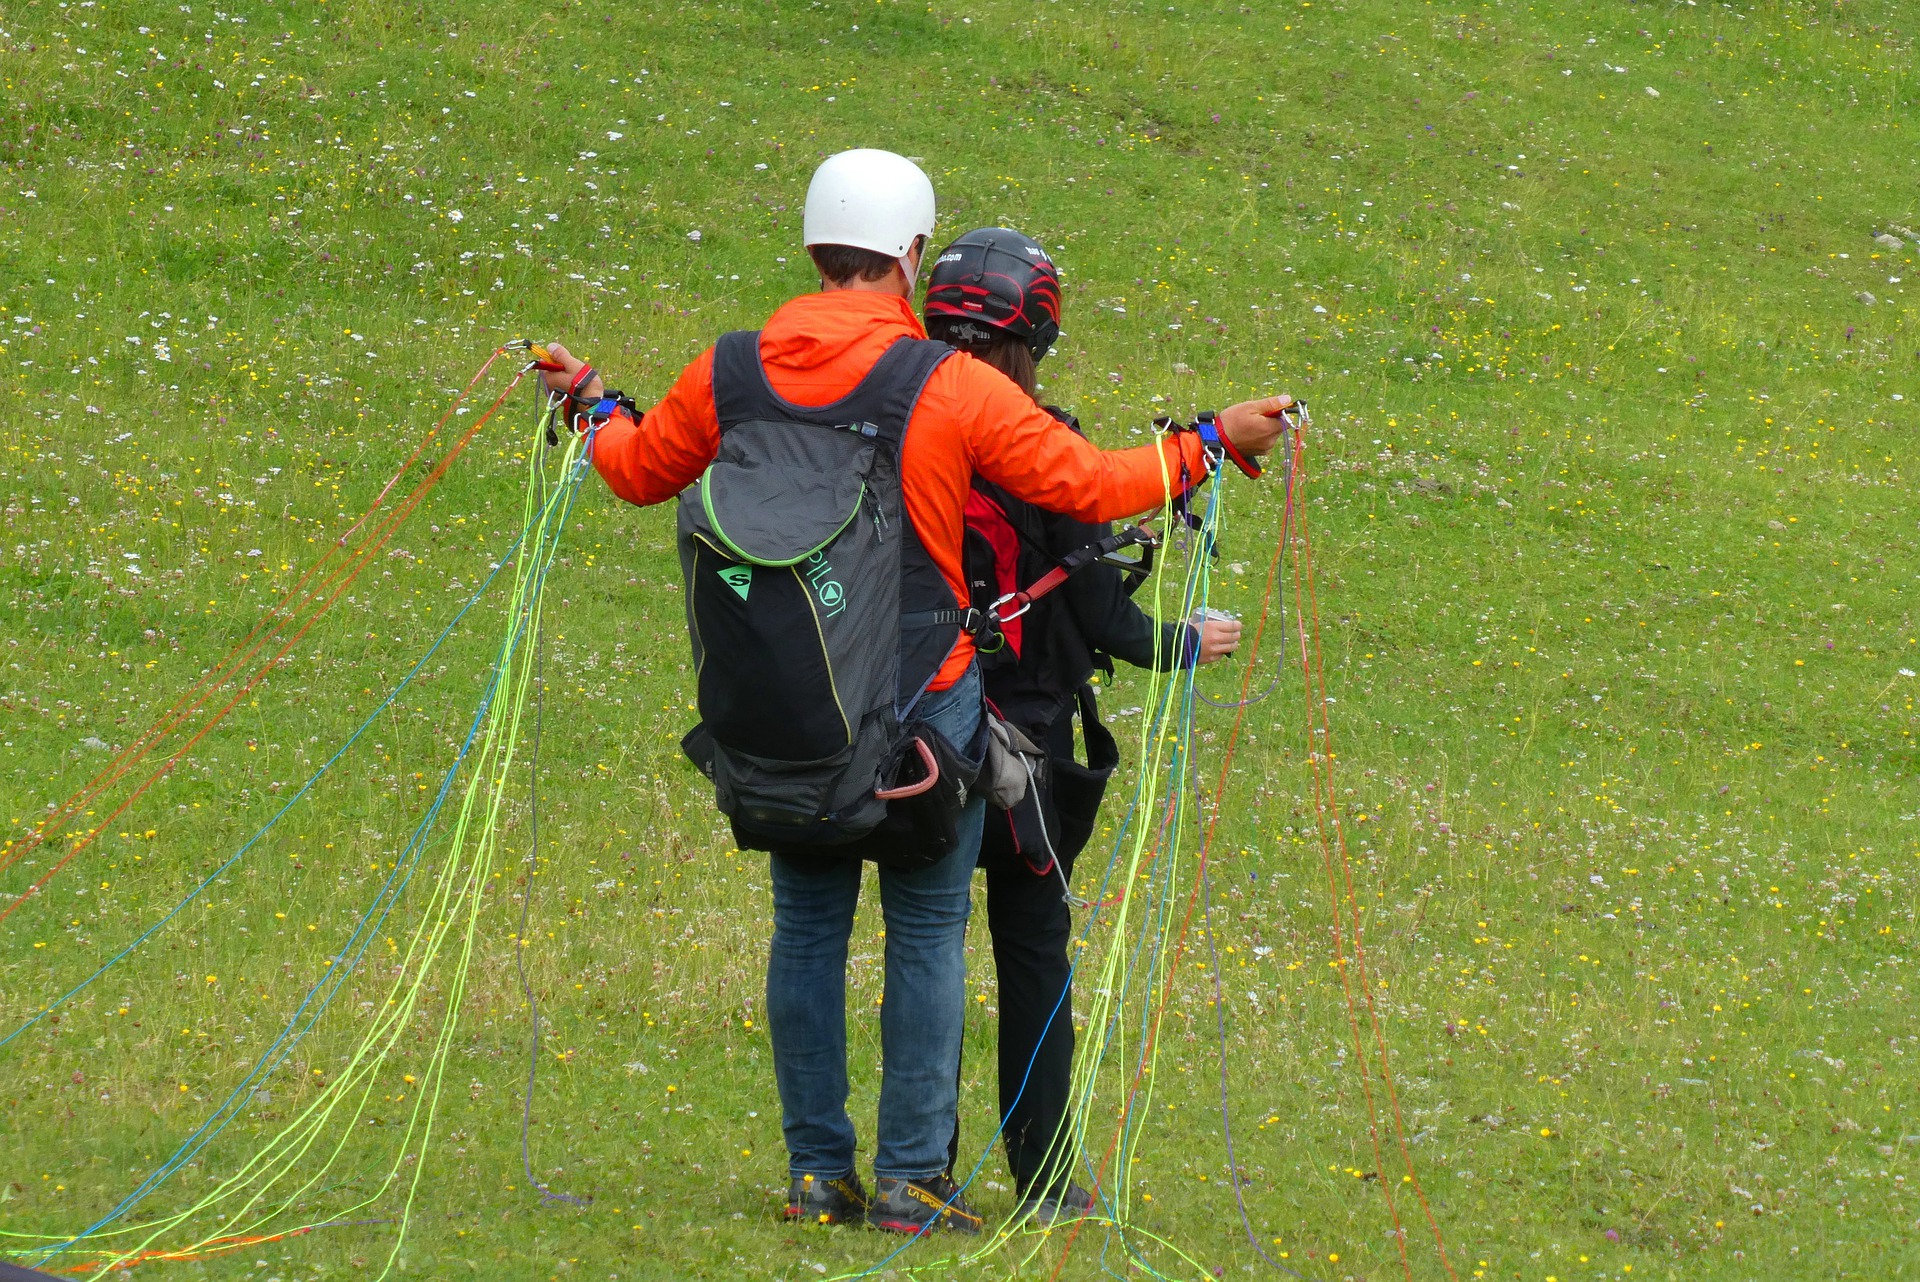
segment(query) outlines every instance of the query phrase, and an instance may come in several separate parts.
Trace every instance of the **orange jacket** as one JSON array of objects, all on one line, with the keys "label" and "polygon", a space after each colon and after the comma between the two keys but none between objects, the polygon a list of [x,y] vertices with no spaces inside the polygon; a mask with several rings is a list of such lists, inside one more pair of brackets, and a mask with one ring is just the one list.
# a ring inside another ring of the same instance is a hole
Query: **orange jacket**
[{"label": "orange jacket", "polygon": [[[1103,452],[1047,414],[999,371],[960,352],[938,366],[919,399],[903,443],[902,486],[905,509],[929,555],[948,581],[958,606],[969,600],[962,562],[965,504],[975,472],[1029,503],[1088,522],[1116,520],[1162,504],[1169,478],[1177,487],[1183,462],[1193,479],[1207,474],[1200,440],[1189,433],[1125,451]],[[850,393],[892,343],[905,334],[924,339],[926,333],[905,298],[869,291],[839,291],[799,296],[776,311],[761,331],[760,356],[776,393],[799,405],[826,405]],[[688,365],[664,398],[637,422],[622,412],[602,427],[594,445],[594,465],[615,494],[637,505],[661,503],[697,480],[717,455],[720,437],[712,389],[712,348]],[[973,654],[973,639],[963,632],[931,686],[942,690],[961,678]]]}]

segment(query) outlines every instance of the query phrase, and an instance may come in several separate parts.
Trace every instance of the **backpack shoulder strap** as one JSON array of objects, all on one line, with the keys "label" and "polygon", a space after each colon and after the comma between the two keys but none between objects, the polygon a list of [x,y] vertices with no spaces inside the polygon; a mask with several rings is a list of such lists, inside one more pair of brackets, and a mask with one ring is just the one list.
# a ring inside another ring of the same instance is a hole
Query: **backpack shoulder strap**
[{"label": "backpack shoulder strap", "polygon": [[931,373],[954,350],[944,343],[904,336],[894,342],[849,395],[827,406],[805,407],[789,404],[774,391],[759,355],[759,331],[734,331],[723,335],[715,344],[712,380],[716,417],[723,435],[733,425],[756,419],[790,420],[832,423],[854,415],[874,423],[897,448],[914,407]]},{"label": "backpack shoulder strap", "polygon": [[881,428],[884,436],[900,433],[892,441],[897,446],[903,438],[915,406],[933,372],[954,351],[948,344],[934,340],[903,336],[892,344],[863,381],[862,390],[871,389],[874,395],[862,407]]},{"label": "backpack shoulder strap", "polygon": [[716,416],[722,433],[740,422],[768,416],[773,407],[773,397],[759,355],[759,331],[726,332],[715,342],[712,371],[712,386]]}]

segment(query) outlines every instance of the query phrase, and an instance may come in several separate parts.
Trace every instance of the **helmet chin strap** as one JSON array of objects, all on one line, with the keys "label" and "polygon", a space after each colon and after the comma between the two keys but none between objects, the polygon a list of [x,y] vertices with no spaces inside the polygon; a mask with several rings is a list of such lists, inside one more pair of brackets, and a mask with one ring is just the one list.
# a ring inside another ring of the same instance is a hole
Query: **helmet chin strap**
[{"label": "helmet chin strap", "polygon": [[969,321],[962,321],[951,329],[952,339],[964,345],[985,344],[990,343],[997,332],[993,329],[977,326]]},{"label": "helmet chin strap", "polygon": [[907,254],[896,260],[901,269],[906,287],[906,296],[910,301],[917,289],[917,277],[924,258],[924,253],[927,240],[925,236],[918,236]]}]

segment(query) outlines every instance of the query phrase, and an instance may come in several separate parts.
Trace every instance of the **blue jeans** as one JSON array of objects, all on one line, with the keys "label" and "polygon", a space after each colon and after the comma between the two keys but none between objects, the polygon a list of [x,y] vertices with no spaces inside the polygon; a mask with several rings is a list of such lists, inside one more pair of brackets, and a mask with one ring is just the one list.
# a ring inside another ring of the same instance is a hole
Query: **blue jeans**
[{"label": "blue jeans", "polygon": [[[877,1122],[876,1177],[921,1179],[944,1171],[957,1116],[957,1078],[965,1003],[964,939],[971,883],[984,819],[985,798],[969,797],[958,821],[959,839],[946,859],[912,872],[880,866],[878,876],[885,926],[885,986],[880,1018],[883,1074]],[[840,1177],[855,1169],[856,1132],[846,1110],[848,1091],[845,994],[848,945],[864,866],[858,861],[775,855],[771,855],[774,925],[768,968],[766,1009],[792,1176]],[[978,671],[971,669],[953,688],[924,696],[919,715],[956,745],[970,745],[982,714]]]}]

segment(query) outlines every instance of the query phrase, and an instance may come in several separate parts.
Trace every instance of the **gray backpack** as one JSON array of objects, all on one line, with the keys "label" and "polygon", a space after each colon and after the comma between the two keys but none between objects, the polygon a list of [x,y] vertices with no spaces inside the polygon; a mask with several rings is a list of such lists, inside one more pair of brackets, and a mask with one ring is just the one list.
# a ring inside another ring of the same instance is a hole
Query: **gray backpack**
[{"label": "gray backpack", "polygon": [[733,332],[716,343],[712,383],[721,436],[716,461],[680,499],[677,533],[702,722],[682,742],[687,754],[709,777],[741,848],[838,854],[912,866],[938,860],[952,847],[954,820],[984,752],[981,743],[954,745],[916,719],[913,711],[968,620],[904,514],[899,466],[906,429],[926,380],[951,349],[939,343],[902,337],[847,397],[824,407],[798,407],[773,392],[759,358],[757,332]]}]

